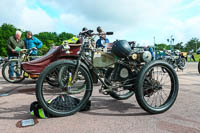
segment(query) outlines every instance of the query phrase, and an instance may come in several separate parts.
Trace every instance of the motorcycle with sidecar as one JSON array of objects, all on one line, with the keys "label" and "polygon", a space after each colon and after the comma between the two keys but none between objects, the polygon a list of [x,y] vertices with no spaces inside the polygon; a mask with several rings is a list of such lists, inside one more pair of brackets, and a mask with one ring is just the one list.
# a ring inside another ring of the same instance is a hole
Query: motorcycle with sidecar
[{"label": "motorcycle with sidecar", "polygon": [[[40,57],[33,60],[30,60],[31,56],[30,57],[32,49],[28,49],[30,50],[24,49],[23,49],[19,52],[19,56],[13,59],[8,59],[10,60],[5,63],[2,68],[2,74],[4,78],[4,79],[11,83],[18,83],[22,81],[26,78],[28,78],[37,79],[44,68],[49,64],[57,60],[62,59],[69,59],[76,58],[78,54],[77,53],[80,49],[80,45],[82,44],[70,44],[70,49],[67,53],[64,45],[65,44],[58,46],[53,46],[45,55]],[[12,79],[9,78],[9,70],[11,65],[13,66],[14,72],[16,76]],[[17,76],[20,76],[20,78],[17,78]]]},{"label": "motorcycle with sidecar", "polygon": [[[126,40],[116,40],[109,49],[102,51],[95,47],[92,42],[94,36],[107,35],[113,34],[111,32],[101,33],[95,33],[91,30],[88,30],[81,33],[83,41],[77,58],[72,60],[61,60],[53,62],[43,70],[38,79],[36,85],[36,97],[43,109],[53,116],[64,116],[71,115],[77,112],[86,105],[93,92],[93,80],[92,75],[94,74],[102,84],[99,90],[99,92],[105,95],[109,95],[118,100],[124,100],[130,98],[135,92],[136,99],[140,106],[146,111],[152,114],[162,113],[171,108],[175,101],[178,94],[179,87],[178,78],[176,73],[170,64],[165,61],[159,60],[151,61],[152,56],[150,52],[133,47],[133,50]],[[47,76],[57,71],[57,81],[58,85],[52,88],[46,81]],[[98,70],[102,68],[107,68],[103,79],[98,74]]]}]

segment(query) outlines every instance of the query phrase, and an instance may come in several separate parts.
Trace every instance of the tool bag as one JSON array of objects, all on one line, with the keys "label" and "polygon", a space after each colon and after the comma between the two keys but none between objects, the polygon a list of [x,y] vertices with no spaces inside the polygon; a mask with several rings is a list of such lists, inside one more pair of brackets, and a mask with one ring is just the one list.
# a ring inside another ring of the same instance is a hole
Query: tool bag
[{"label": "tool bag", "polygon": [[[59,96],[54,99],[49,101],[50,106],[52,106],[54,108],[65,108],[66,111],[69,107],[69,111],[72,106],[77,106],[75,105],[79,104],[80,100],[74,97],[67,95],[61,95]],[[54,117],[54,116],[50,114],[42,108],[42,107],[39,103],[38,101],[33,101],[35,102],[32,102],[30,106],[30,110],[31,114],[39,118],[45,118]],[[82,111],[86,111],[90,110],[91,105],[91,101],[89,100],[82,108],[80,111],[80,112]]]}]

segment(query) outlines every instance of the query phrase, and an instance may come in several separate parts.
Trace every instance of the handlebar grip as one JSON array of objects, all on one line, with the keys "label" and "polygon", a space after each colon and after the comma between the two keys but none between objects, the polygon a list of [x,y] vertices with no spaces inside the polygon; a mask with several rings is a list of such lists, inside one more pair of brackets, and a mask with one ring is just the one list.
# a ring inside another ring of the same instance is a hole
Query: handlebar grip
[{"label": "handlebar grip", "polygon": [[106,35],[113,35],[115,33],[111,32],[106,32]]}]

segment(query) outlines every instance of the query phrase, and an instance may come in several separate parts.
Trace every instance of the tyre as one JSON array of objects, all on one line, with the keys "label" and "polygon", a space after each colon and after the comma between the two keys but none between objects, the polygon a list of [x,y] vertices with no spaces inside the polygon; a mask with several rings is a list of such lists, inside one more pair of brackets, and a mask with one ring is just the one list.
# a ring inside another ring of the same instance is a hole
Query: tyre
[{"label": "tyre", "polygon": [[200,75],[200,61],[199,59],[198,66],[198,71]]},{"label": "tyre", "polygon": [[178,94],[179,86],[178,79],[176,73],[172,67],[172,66],[165,62],[157,60],[158,61],[153,61],[145,65],[142,69],[138,75],[137,80],[138,81],[136,85],[136,98],[139,105],[146,111],[152,114],[155,114],[162,113],[168,110],[174,103]]},{"label": "tyre", "polygon": [[[117,100],[125,100],[131,97],[134,93],[134,91],[130,89],[124,88],[117,88],[117,89],[110,91],[109,94],[111,97]],[[111,75],[113,72],[113,68],[110,68],[106,71],[105,78],[106,79],[110,80],[111,79]],[[106,80],[104,81],[108,84],[109,84]]]},{"label": "tyre", "polygon": [[178,68],[182,70],[184,69],[186,65],[186,61],[185,58],[180,58],[179,65],[178,63]]},{"label": "tyre", "polygon": [[[18,83],[24,80],[25,79],[24,72],[21,67],[21,66],[22,65],[18,66],[18,61],[16,60],[12,60],[8,62],[6,62],[3,66],[2,71],[2,75],[5,80],[11,83]],[[12,71],[13,71],[14,75],[11,77],[10,78],[9,72]],[[14,70],[9,70],[11,69],[9,68],[13,69]],[[9,67],[10,65],[10,68]]]},{"label": "tyre", "polygon": [[[82,66],[81,65],[78,71],[79,75],[83,77],[84,78],[80,80],[75,78],[76,82],[73,82],[71,77],[70,79],[68,74],[73,72],[76,68],[76,64],[73,62],[69,60],[60,60],[55,62],[52,63],[44,69],[40,75],[40,76],[37,81],[36,88],[36,96],[38,101],[44,109],[46,111],[50,114],[54,116],[66,116],[71,115],[75,113],[81,109],[86,104],[90,97],[92,93],[92,81],[90,76],[87,70]],[[52,87],[49,83],[46,82],[46,79],[49,74],[53,73],[59,69],[60,71],[62,67],[66,68],[64,70],[66,71],[59,72],[58,78],[59,82],[65,81],[64,87],[60,85]],[[76,88],[81,88],[81,91],[78,93],[71,93],[71,91],[78,89]],[[58,100],[60,99],[64,99],[62,101]]]}]

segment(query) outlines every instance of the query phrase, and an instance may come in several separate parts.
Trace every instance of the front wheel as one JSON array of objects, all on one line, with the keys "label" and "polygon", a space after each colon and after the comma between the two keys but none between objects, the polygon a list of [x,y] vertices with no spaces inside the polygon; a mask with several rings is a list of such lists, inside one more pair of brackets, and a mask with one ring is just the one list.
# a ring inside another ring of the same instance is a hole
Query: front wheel
[{"label": "front wheel", "polygon": [[176,73],[172,67],[172,66],[165,62],[161,61],[153,61],[145,65],[139,74],[137,80],[138,82],[136,88],[136,97],[137,101],[142,108],[146,111],[152,114],[155,114],[162,113],[168,110],[174,103],[178,94],[179,86],[178,79]]},{"label": "front wheel", "polygon": [[179,69],[183,70],[185,67],[186,66],[186,62],[185,58],[180,58],[178,66]]},{"label": "front wheel", "polygon": [[2,71],[2,75],[5,80],[11,83],[18,83],[24,80],[25,78],[23,68],[22,70],[21,65],[19,65],[17,60],[12,60],[8,62],[3,65]]},{"label": "front wheel", "polygon": [[[60,60],[52,63],[44,69],[40,75],[40,76],[37,81],[36,88],[36,96],[38,101],[45,111],[50,114],[54,116],[66,116],[71,115],[82,109],[86,104],[90,97],[92,92],[92,83],[91,78],[88,72],[84,67],[80,66],[78,70],[78,75],[82,77],[81,79],[75,79],[76,82],[73,82],[72,78],[77,66],[76,63],[73,62],[69,60]],[[48,81],[46,80],[50,73],[51,74],[55,72],[56,70],[58,75],[57,78],[57,84],[63,83],[63,85],[59,85],[55,86],[49,85]],[[78,93],[70,93],[73,92],[78,89],[82,90]],[[57,70],[61,70],[61,72],[59,71]]]}]

